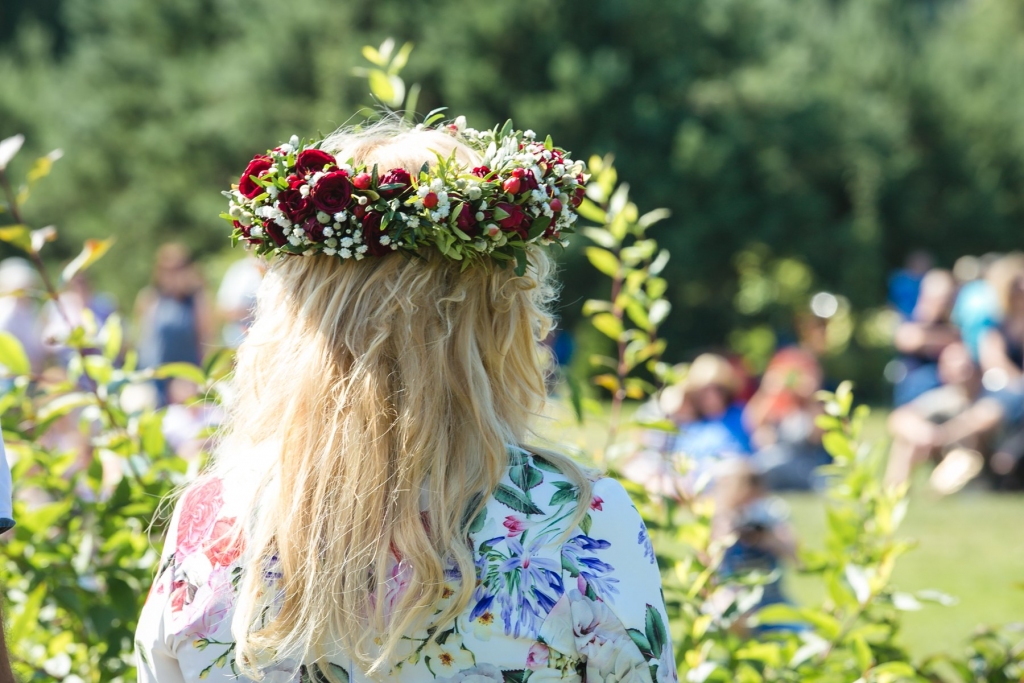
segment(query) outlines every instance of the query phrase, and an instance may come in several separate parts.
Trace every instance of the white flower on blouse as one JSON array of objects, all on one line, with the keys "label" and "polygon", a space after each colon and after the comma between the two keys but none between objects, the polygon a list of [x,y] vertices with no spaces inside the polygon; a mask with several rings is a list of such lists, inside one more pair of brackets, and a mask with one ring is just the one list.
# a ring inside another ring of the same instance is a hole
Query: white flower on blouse
[{"label": "white flower on blouse", "polygon": [[502,672],[498,667],[490,664],[482,664],[458,672],[453,676],[449,678],[440,678],[436,679],[436,683],[503,683],[504,679]]},{"label": "white flower on blouse", "polygon": [[423,656],[430,659],[428,666],[436,677],[449,676],[471,667],[475,664],[472,653],[463,648],[463,642],[462,637],[454,633],[450,633],[444,643],[439,643],[435,640],[431,640],[423,650]]}]

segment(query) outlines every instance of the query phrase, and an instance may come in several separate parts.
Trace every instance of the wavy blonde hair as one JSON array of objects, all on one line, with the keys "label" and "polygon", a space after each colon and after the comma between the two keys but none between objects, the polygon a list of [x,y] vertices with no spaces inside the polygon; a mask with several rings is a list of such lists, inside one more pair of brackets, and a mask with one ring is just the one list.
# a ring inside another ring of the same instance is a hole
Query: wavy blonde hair
[{"label": "wavy blonde hair", "polygon": [[[529,422],[544,406],[547,357],[538,344],[551,327],[552,265],[545,252],[531,248],[526,276],[492,264],[475,264],[467,270],[433,252],[414,260],[397,255],[346,262],[327,256],[287,257],[271,265],[260,289],[254,323],[238,353],[233,402],[212,471],[230,479],[233,469],[260,469],[244,532],[247,549],[233,629],[240,668],[255,678],[267,660],[293,659],[310,664],[342,653],[371,675],[387,673],[402,637],[426,626],[449,624],[469,603],[475,582],[474,556],[468,542],[468,525],[483,508],[508,464],[507,448],[530,439]],[[393,124],[364,131],[335,133],[324,146],[341,157],[412,170],[453,152],[467,166],[480,163],[473,152],[450,136],[435,131],[403,130]],[[384,612],[389,573],[397,557],[408,565],[410,581],[390,613]],[[580,500],[589,500],[589,481],[569,458],[545,452],[580,488]],[[466,579],[436,621],[431,618],[445,591],[446,569],[453,567]],[[256,456],[261,444],[277,444],[262,465]],[[277,585],[267,584],[268,567]]]}]

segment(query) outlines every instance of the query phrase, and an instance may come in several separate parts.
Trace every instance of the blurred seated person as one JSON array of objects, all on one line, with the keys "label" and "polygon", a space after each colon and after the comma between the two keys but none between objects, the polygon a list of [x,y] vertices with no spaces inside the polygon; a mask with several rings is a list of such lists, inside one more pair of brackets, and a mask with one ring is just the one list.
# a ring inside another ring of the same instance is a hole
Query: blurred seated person
[{"label": "blurred seated person", "polygon": [[742,418],[743,407],[735,401],[740,385],[740,379],[731,363],[722,356],[708,353],[698,356],[691,365],[682,384],[682,399],[676,412],[672,417],[680,429],[674,443],[674,449],[698,461],[707,458],[719,459],[726,456],[747,455],[751,452],[749,437],[744,427]]},{"label": "blurred seated person", "polygon": [[980,361],[983,387],[1001,398],[1009,413],[1006,419],[1009,427],[997,443],[990,461],[995,486],[1000,489],[1019,488],[1023,473],[1021,464],[1024,459],[1024,340],[1024,255],[1015,253],[1007,255],[992,265],[987,278],[998,301],[1001,322],[991,327],[982,335],[980,345]]},{"label": "blurred seated person", "polygon": [[[722,579],[749,579],[755,572],[765,581],[761,585],[763,592],[759,601],[739,619],[737,630],[745,633],[747,616],[768,605],[790,602],[783,591],[782,571],[784,564],[796,562],[796,536],[788,520],[789,512],[784,500],[770,495],[764,480],[748,460],[734,459],[721,463],[715,473],[715,505],[712,523],[712,539],[726,545],[718,573]],[[727,584],[712,595],[712,603],[720,614],[724,612],[740,597],[740,586]],[[760,627],[756,631],[778,630],[777,625]]]},{"label": "blurred seated person", "polygon": [[979,360],[979,350],[981,338],[987,330],[998,324],[1000,318],[999,307],[994,290],[986,277],[991,266],[1002,257],[991,253],[978,257],[968,255],[958,258],[954,265],[953,273],[958,283],[959,289],[951,316],[952,321],[958,328],[963,342],[976,362]]},{"label": "blurred seated person", "polygon": [[908,255],[904,267],[893,272],[889,279],[888,286],[889,303],[905,318],[910,318],[919,298],[919,293],[923,277],[932,267],[933,261],[932,257],[928,252],[921,250],[915,250]]},{"label": "blurred seated person", "polygon": [[914,467],[934,457],[942,458],[932,475],[932,486],[941,493],[952,493],[980,472],[983,466],[983,458],[980,453],[984,440],[1000,426],[1011,407],[1005,401],[1006,396],[984,390],[980,373],[964,343],[947,346],[939,356],[939,375],[944,385],[928,391],[890,414],[888,425],[893,439],[885,479],[889,486],[898,486],[907,482]]},{"label": "blurred seated person", "polygon": [[814,395],[822,387],[823,375],[820,365],[813,354],[801,348],[787,347],[777,352],[769,363],[758,389],[746,407],[744,420],[751,433],[751,439],[755,449],[754,464],[760,473],[766,486],[771,490],[809,490],[819,488],[822,479],[816,474],[817,468],[832,461],[821,444],[821,433],[814,420],[821,411],[820,403]]},{"label": "blurred seated person", "polygon": [[895,333],[894,344],[899,355],[897,361],[901,367],[894,391],[894,405],[898,407],[907,403],[923,393],[940,385],[937,367],[938,356],[945,347],[960,340],[959,330],[950,320],[956,296],[956,283],[952,274],[947,270],[933,269],[927,273],[921,281],[919,297],[910,317],[898,326]]}]

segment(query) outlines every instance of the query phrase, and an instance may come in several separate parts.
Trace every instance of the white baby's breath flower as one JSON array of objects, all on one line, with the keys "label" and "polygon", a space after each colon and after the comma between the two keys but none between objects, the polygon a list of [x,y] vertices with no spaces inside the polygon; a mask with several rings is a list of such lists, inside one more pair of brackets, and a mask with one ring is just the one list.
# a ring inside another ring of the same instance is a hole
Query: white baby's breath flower
[{"label": "white baby's breath flower", "polygon": [[289,143],[293,150],[298,148],[300,141],[298,135],[292,135],[289,140]]},{"label": "white baby's breath flower", "polygon": [[337,254],[336,250],[330,247],[326,247],[323,249],[323,253],[330,256]]},{"label": "white baby's breath flower", "polygon": [[304,197],[308,196],[310,191],[310,187],[308,184],[304,184],[299,187],[300,195]]},{"label": "white baby's breath flower", "polygon": [[279,188],[275,185],[271,185],[264,188],[271,200],[276,199],[279,193]]},{"label": "white baby's breath flower", "polygon": [[436,193],[440,192],[444,187],[444,181],[440,178],[434,178],[430,184],[430,190]]},{"label": "white baby's breath flower", "polygon": [[352,253],[349,249],[345,248],[341,248],[339,252],[342,258],[347,259],[348,259],[352,257]]},{"label": "white baby's breath flower", "polygon": [[295,146],[288,143],[283,143],[279,148],[281,155],[288,155],[295,151]]},{"label": "white baby's breath flower", "polygon": [[294,233],[288,236],[288,242],[294,246],[300,246],[302,243],[302,239],[296,234]]},{"label": "white baby's breath flower", "polygon": [[461,115],[455,118],[454,123],[458,131],[462,132],[466,130],[467,122],[465,116]]},{"label": "white baby's breath flower", "polygon": [[368,246],[364,244],[362,244],[356,248],[356,253],[359,254],[365,254],[368,250]]},{"label": "white baby's breath flower", "polygon": [[430,186],[424,185],[420,185],[417,190],[417,196],[421,198],[425,197],[431,190]]},{"label": "white baby's breath flower", "polygon": [[343,237],[340,241],[340,245],[346,248],[351,247],[354,243],[353,237]]},{"label": "white baby's breath flower", "polygon": [[335,213],[333,217],[336,222],[340,223],[344,223],[347,219],[348,215],[346,211],[340,211],[342,212]]},{"label": "white baby's breath flower", "polygon": [[313,185],[317,184],[319,181],[325,174],[323,171],[318,171],[311,176],[310,183]]},{"label": "white baby's breath flower", "polygon": [[527,130],[523,132],[523,137],[530,140],[535,139],[536,135],[536,133],[531,129],[527,129]]},{"label": "white baby's breath flower", "polygon": [[258,226],[253,226],[250,232],[250,235],[255,238],[259,238],[263,237],[263,231],[262,227]]},{"label": "white baby's breath flower", "polygon": [[387,235],[382,235],[380,238],[380,243],[385,246],[390,244],[391,240],[389,236]]}]

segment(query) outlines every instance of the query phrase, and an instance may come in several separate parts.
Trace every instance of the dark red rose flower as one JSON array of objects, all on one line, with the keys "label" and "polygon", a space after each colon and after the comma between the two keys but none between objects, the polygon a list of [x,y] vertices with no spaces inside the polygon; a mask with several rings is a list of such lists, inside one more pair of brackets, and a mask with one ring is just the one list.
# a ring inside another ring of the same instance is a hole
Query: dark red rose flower
[{"label": "dark red rose flower", "polygon": [[383,214],[376,211],[367,211],[362,220],[362,234],[363,242],[368,248],[368,254],[379,257],[386,255],[392,251],[390,246],[381,244],[379,238],[385,234],[381,229]]},{"label": "dark red rose flower", "polygon": [[521,181],[521,190],[524,192],[538,189],[539,185],[535,175],[532,170],[528,169],[516,168],[513,172],[513,177],[518,177]]},{"label": "dark red rose flower", "polygon": [[326,173],[311,190],[310,197],[317,208],[331,215],[341,211],[348,207],[352,199],[352,186],[346,173],[342,171]]},{"label": "dark red rose flower", "polygon": [[408,171],[402,168],[395,168],[387,172],[384,176],[379,179],[379,186],[384,186],[393,184],[403,186],[387,190],[381,190],[380,193],[384,198],[389,199],[400,197],[408,192],[412,185],[411,177]]},{"label": "dark red rose flower", "polygon": [[276,223],[272,221],[267,221],[264,225],[264,232],[271,237],[271,238],[279,247],[284,245],[287,243],[287,239],[284,234],[282,228]]},{"label": "dark red rose flower", "polygon": [[484,165],[479,166],[475,167],[471,170],[472,175],[483,178],[492,172],[490,168]]},{"label": "dark red rose flower", "polygon": [[299,175],[303,176],[321,171],[329,164],[336,165],[336,160],[334,156],[328,153],[318,149],[306,149],[298,154],[295,167],[296,171]]},{"label": "dark red rose flower", "polygon": [[314,208],[308,197],[304,197],[298,189],[290,189],[279,192],[278,199],[280,208],[293,223],[301,223],[310,213]]},{"label": "dark red rose flower", "polygon": [[456,226],[463,232],[471,237],[475,237],[481,235],[481,226],[475,217],[475,213],[471,206],[464,203],[456,218]]},{"label": "dark red rose flower", "polygon": [[296,189],[301,185],[305,184],[305,180],[296,174],[292,174],[287,177],[288,184],[290,189]]},{"label": "dark red rose flower", "polygon": [[315,216],[311,216],[302,223],[302,228],[310,240],[314,242],[322,242],[326,240],[326,236],[324,234],[324,229],[325,225],[319,222]]},{"label": "dark red rose flower", "polygon": [[498,221],[499,225],[507,232],[514,232],[518,234],[525,240],[527,237],[529,226],[531,222],[525,212],[519,205],[504,202],[496,204],[496,208],[500,209],[509,215]]},{"label": "dark red rose flower", "polygon": [[263,155],[258,155],[249,163],[239,181],[239,192],[244,196],[250,199],[254,198],[264,191],[263,187],[252,180],[250,176],[254,176],[259,177],[260,174],[268,170],[273,165],[270,157]]}]

